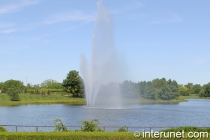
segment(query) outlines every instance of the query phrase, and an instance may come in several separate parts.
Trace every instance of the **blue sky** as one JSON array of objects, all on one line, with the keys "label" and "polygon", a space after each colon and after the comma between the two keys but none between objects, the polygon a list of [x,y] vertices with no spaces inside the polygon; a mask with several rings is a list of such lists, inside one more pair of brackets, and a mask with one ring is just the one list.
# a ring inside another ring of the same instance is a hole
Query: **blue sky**
[{"label": "blue sky", "polygon": [[[210,21],[209,17],[210,11],[210,1],[206,0],[199,1],[195,0],[179,0],[173,1],[163,0],[159,1],[137,0],[118,0],[114,1],[108,0],[103,0],[103,4],[108,10],[113,23],[113,34],[115,47],[119,54],[124,56],[128,69],[128,79],[135,82],[146,80],[146,81],[164,77],[167,79],[171,78],[182,84],[186,84],[189,82],[202,85],[210,82]],[[82,53],[89,61],[91,56],[92,38],[94,30],[94,20],[97,9],[97,0],[64,0],[60,1],[56,0],[0,0],[0,83],[10,79],[20,80],[25,83],[27,77],[27,82],[33,84],[39,84],[47,79],[52,79],[61,82],[70,70],[75,70],[80,71],[80,57]]]}]

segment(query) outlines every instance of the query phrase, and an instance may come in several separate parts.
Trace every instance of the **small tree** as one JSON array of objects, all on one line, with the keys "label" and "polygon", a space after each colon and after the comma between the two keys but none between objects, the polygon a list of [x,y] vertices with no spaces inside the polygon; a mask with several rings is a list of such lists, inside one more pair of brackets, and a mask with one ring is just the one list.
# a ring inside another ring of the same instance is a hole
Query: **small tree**
[{"label": "small tree", "polygon": [[23,84],[23,82],[16,80],[11,80],[13,79],[9,80],[6,80],[8,81],[4,82],[3,88],[4,92],[8,92],[6,91],[9,90],[11,88],[16,88],[14,89],[18,90],[19,93],[22,93],[23,92],[25,88]]},{"label": "small tree", "polygon": [[49,91],[48,89],[47,94],[50,95],[50,90]]},{"label": "small tree", "polygon": [[55,131],[68,131],[66,126],[63,124],[62,120],[57,118],[57,119],[54,120],[55,128],[54,132]]},{"label": "small tree", "polygon": [[124,126],[120,128],[119,127],[118,132],[128,132],[128,128],[125,126]]},{"label": "small tree", "polygon": [[7,131],[4,127],[0,126],[0,132],[7,132]]},{"label": "small tree", "polygon": [[19,94],[19,90],[15,88],[9,88],[8,90],[7,88],[7,94],[11,97],[9,98],[13,101],[19,101],[20,99]]},{"label": "small tree", "polygon": [[81,131],[86,132],[99,132],[103,131],[98,125],[98,121],[99,123],[98,119],[94,119],[90,121],[83,121],[82,123],[83,125]]},{"label": "small tree", "polygon": [[72,94],[74,98],[75,97],[83,97],[84,89],[84,84],[82,79],[79,75],[79,72],[75,71],[77,70],[74,70],[70,71],[67,75],[66,79],[63,80],[63,85],[62,83],[64,90],[65,91]]}]

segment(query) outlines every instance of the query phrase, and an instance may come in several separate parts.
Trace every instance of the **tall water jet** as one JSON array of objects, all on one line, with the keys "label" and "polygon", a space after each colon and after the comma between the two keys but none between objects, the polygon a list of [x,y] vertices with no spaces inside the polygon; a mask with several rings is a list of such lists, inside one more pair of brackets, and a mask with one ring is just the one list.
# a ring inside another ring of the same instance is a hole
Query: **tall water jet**
[{"label": "tall water jet", "polygon": [[120,91],[120,86],[119,82],[122,80],[123,75],[123,64],[119,58],[114,46],[113,40],[112,27],[112,23],[107,10],[102,4],[102,1],[97,2],[97,11],[95,19],[94,30],[91,61],[89,64],[83,56],[81,56],[81,72],[84,80],[85,86],[85,90],[87,106],[98,106],[102,107],[121,108],[122,106],[122,97]]}]

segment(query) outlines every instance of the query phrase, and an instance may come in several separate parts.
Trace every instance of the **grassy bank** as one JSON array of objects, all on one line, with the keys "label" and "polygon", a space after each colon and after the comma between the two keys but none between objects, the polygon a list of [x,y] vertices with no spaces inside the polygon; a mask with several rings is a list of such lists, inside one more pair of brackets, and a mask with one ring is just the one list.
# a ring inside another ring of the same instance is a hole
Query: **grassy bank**
[{"label": "grassy bank", "polygon": [[9,96],[2,94],[0,94],[0,105],[13,105],[30,104],[65,104],[80,105],[85,104],[85,99],[83,98],[71,98],[67,96],[57,95],[49,95],[45,96],[33,94],[19,94],[21,100],[19,101],[11,101]]},{"label": "grassy bank", "polygon": [[157,100],[142,98],[140,98],[140,104],[151,104],[164,103],[168,104],[169,103],[173,103],[186,102],[187,101],[186,98],[179,97],[181,98],[170,100],[163,100],[157,99]]},{"label": "grassy bank", "polygon": [[[9,96],[8,96],[4,94],[0,94],[0,104],[1,106],[8,105],[12,105],[31,104],[62,104],[81,105],[85,105],[86,103],[85,98],[72,98],[68,96],[64,96],[59,94],[49,95],[44,96],[35,94],[19,94],[21,100],[19,101],[11,101]],[[160,103],[162,104],[167,103],[165,104],[171,103],[175,103],[184,102],[188,101],[185,99],[210,99],[208,98],[201,98],[196,94],[192,94],[188,96],[179,96],[179,98],[178,99],[170,100],[162,100],[158,99],[156,100],[143,98],[137,99],[139,98],[133,99],[134,98],[126,99],[125,102],[129,104],[133,103],[140,104],[156,104]]]}]

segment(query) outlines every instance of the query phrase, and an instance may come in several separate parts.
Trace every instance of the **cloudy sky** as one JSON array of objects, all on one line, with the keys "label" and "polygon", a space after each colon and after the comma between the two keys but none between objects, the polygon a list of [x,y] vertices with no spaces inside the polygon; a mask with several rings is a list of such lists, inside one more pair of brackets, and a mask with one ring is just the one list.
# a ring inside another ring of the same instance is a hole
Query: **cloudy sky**
[{"label": "cloudy sky", "polygon": [[[138,0],[103,0],[103,5],[108,9],[113,25],[113,34],[114,44],[118,53],[124,56],[128,69],[128,79],[135,82],[146,80],[146,81],[164,77],[167,79],[171,78],[182,84],[186,84],[189,82],[202,85],[210,82],[210,22],[209,18],[210,10],[210,0],[204,0],[200,1],[196,0],[178,0],[174,1],[162,0],[158,1]],[[97,0],[64,0],[60,1],[56,0],[0,0],[0,83],[10,79],[20,80],[26,83],[26,78],[28,83],[35,84],[39,84],[47,79],[52,79],[61,82],[70,70],[75,70],[80,71],[80,57],[82,53],[89,61],[91,56],[92,38],[94,30],[94,21],[97,9]]]}]

